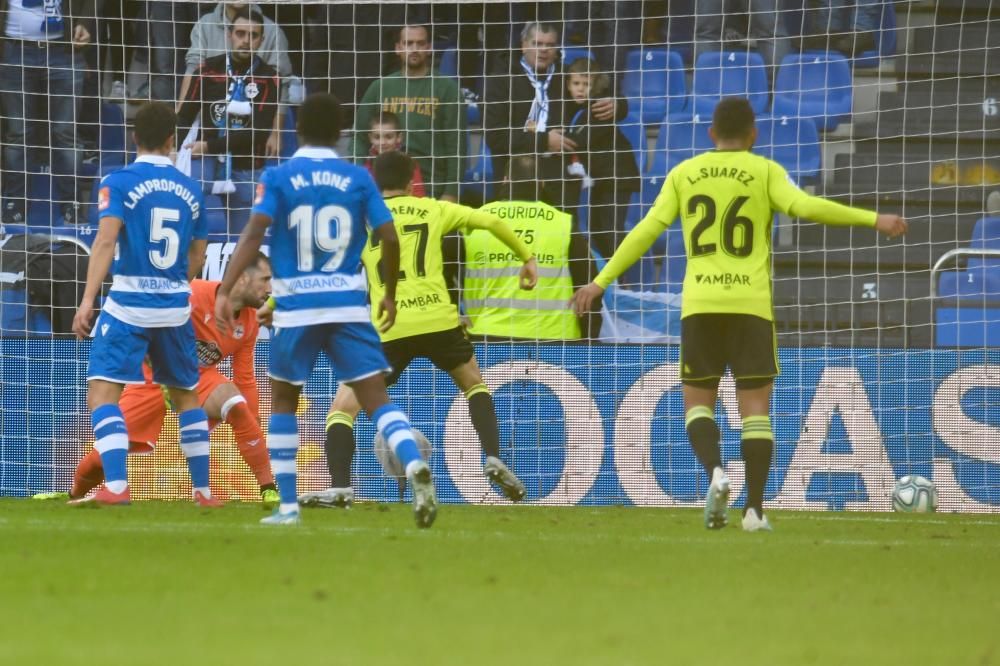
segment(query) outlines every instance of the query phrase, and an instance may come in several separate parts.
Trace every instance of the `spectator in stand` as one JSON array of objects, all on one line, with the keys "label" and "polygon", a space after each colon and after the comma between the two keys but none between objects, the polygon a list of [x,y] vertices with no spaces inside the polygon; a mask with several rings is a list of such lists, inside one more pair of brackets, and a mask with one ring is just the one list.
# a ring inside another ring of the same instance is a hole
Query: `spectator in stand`
[{"label": "spectator in stand", "polygon": [[[275,71],[256,54],[263,37],[264,17],[256,10],[245,7],[238,11],[228,25],[229,50],[223,54],[208,58],[196,73],[178,114],[179,135],[185,138],[183,147],[192,151],[192,177],[203,181],[206,192],[228,196],[229,231],[240,231],[248,218],[258,169],[262,167],[278,104],[278,80]],[[201,121],[196,137],[188,137],[197,118]]]},{"label": "spectator in stand", "polygon": [[585,234],[573,230],[572,216],[543,201],[544,187],[539,180],[538,161],[534,155],[518,155],[509,160],[507,177],[499,188],[500,200],[489,203],[479,209],[503,220],[525,244],[538,261],[538,280],[533,292],[522,291],[518,282],[521,260],[491,235],[468,229],[464,230],[458,256],[465,256],[458,265],[462,273],[461,299],[468,322],[467,331],[473,335],[502,340],[523,339],[534,341],[592,339],[599,337],[601,326],[600,302],[595,310],[578,316],[564,305],[573,291],[593,279],[596,267]]},{"label": "spectator in stand", "polygon": [[[696,4],[695,31],[695,59],[703,52],[725,50],[729,48],[746,49],[746,38],[754,42],[770,72],[770,78],[774,79],[774,73],[784,57],[790,50],[790,40],[785,24],[784,12],[789,11],[788,0],[728,0],[699,0]],[[749,16],[749,30],[745,39],[742,32],[731,25],[727,25],[725,20],[740,11],[745,11]],[[733,46],[732,42],[742,42],[737,46]]]},{"label": "spectator in stand", "polygon": [[[603,121],[596,118],[592,108],[592,102],[607,96],[611,91],[610,77],[599,71],[597,62],[580,58],[566,68],[566,100],[563,107],[562,132],[577,145],[574,152],[564,153],[565,175],[575,177],[573,181],[584,189],[590,189],[589,220],[590,244],[605,258],[610,258],[624,234],[625,218],[632,193],[640,191],[640,176],[632,145],[611,120]],[[574,193],[575,198],[579,201],[579,193]]]},{"label": "spectator in stand", "polygon": [[[384,111],[372,117],[369,126],[368,138],[370,146],[369,156],[363,164],[374,177],[374,166],[375,158],[380,154],[390,152],[403,152],[404,136],[398,116],[391,112]],[[410,183],[410,195],[418,197],[425,197],[426,193],[421,170],[419,165],[415,160],[411,160],[414,168]]]},{"label": "spectator in stand", "polygon": [[[199,19],[191,33],[191,46],[186,55],[187,69],[181,84],[180,99],[186,99],[195,70],[209,59],[226,54],[231,25],[238,12],[245,9],[250,9],[260,14],[264,21],[263,37],[256,53],[265,64],[276,71],[281,85],[280,101],[284,104],[300,103],[299,95],[289,89],[293,78],[292,64],[288,56],[288,42],[280,27],[270,19],[263,16],[260,6],[255,3],[239,2],[220,2],[213,10]],[[280,153],[280,130],[284,120],[284,112],[280,107],[274,117],[273,132],[268,136],[265,148],[265,157],[277,157]]]},{"label": "spectator in stand", "polygon": [[866,51],[875,49],[876,45],[874,35],[881,28],[883,5],[883,0],[810,0],[803,14],[803,49],[835,50],[848,57],[854,57]]},{"label": "spectator in stand", "polygon": [[425,180],[425,189],[431,197],[453,202],[457,201],[465,119],[465,105],[457,81],[442,75],[431,66],[431,30],[425,25],[406,25],[401,30],[394,50],[400,61],[400,69],[373,82],[364,94],[356,113],[352,150],[356,162],[369,158],[371,147],[368,132],[372,117],[379,112],[392,112],[398,117],[406,138],[405,151],[417,161]]},{"label": "spectator in stand", "polygon": [[23,225],[26,221],[27,121],[49,122],[47,135],[51,150],[50,168],[54,178],[55,196],[60,204],[61,224],[76,224],[79,210],[76,189],[76,176],[81,165],[81,152],[76,149],[75,121],[83,86],[84,62],[81,49],[90,44],[95,30],[95,6],[93,0],[0,0],[0,15],[3,19],[3,42],[0,57],[0,112],[3,118],[2,145],[3,168],[2,177],[2,223]]},{"label": "spectator in stand", "polygon": [[198,2],[157,2],[141,2],[140,17],[145,13],[145,21],[136,21],[135,29],[138,48],[134,50],[135,60],[144,63],[140,68],[141,73],[132,97],[144,100],[149,99],[172,103],[183,97],[178,94],[178,78],[183,69],[182,49],[187,45],[188,37],[182,30],[191,31],[191,24],[198,18]]},{"label": "spectator in stand", "polygon": [[[505,174],[511,156],[551,153],[574,153],[579,147],[558,125],[564,117],[563,104],[564,82],[562,68],[558,60],[560,34],[556,25],[532,22],[525,25],[521,33],[521,58],[510,64],[508,76],[488,76],[484,83],[485,116],[484,121],[485,139],[492,154],[494,173]],[[555,196],[553,204],[565,209],[577,207],[579,199],[572,200],[572,187],[565,189],[560,186],[564,181],[561,158],[543,160],[542,173],[549,186],[547,190]],[[590,101],[589,112],[594,121],[609,122],[623,119],[627,113],[627,105],[624,99],[616,100],[612,94]]]}]

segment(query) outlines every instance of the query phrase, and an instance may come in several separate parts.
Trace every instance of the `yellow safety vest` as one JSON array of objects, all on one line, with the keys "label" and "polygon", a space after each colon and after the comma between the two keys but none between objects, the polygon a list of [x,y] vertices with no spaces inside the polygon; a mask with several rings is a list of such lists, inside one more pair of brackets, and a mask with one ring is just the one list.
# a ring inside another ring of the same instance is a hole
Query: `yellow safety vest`
[{"label": "yellow safety vest", "polygon": [[578,320],[568,304],[573,292],[573,285],[569,269],[569,253],[572,228],[572,216],[542,202],[509,201],[489,203],[480,209],[501,218],[529,248],[537,260],[539,277],[537,286],[531,292],[520,289],[518,276],[522,263],[509,248],[486,230],[464,231],[465,265],[463,285],[463,304],[472,324],[468,331],[473,334],[515,338],[563,340],[581,338],[581,332]]}]

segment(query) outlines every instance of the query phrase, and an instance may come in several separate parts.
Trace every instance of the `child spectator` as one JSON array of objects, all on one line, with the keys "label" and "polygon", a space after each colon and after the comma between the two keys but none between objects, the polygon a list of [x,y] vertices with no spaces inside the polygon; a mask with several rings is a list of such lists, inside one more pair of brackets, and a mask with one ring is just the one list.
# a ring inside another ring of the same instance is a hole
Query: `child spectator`
[{"label": "child spectator", "polygon": [[[365,161],[364,165],[374,177],[374,161],[378,155],[386,152],[403,151],[403,133],[398,115],[384,111],[372,116],[369,126],[369,132],[368,137],[370,145],[369,157]],[[411,186],[412,196],[421,197],[426,196],[422,174],[419,164],[413,160],[414,171]]]},{"label": "child spectator", "polygon": [[624,233],[624,222],[631,195],[640,189],[640,176],[631,144],[615,125],[613,120],[598,120],[592,110],[592,101],[610,96],[611,83],[608,76],[597,71],[597,64],[592,60],[578,59],[566,68],[566,95],[564,109],[564,135],[576,144],[576,151],[566,154],[566,175],[578,177],[583,189],[590,188],[589,228],[592,246],[605,258],[610,257]]}]

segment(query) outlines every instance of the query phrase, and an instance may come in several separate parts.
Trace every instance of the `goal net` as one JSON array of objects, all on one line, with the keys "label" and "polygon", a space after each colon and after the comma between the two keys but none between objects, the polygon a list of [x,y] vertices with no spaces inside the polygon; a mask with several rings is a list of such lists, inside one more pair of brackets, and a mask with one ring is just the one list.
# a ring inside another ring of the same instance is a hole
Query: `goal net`
[{"label": "goal net", "polygon": [[[416,158],[423,193],[473,206],[524,198],[515,162],[529,154],[538,185],[533,197],[570,216],[568,226],[524,222],[539,233],[543,284],[556,297],[527,306],[497,278],[467,239],[446,237],[442,250],[449,286],[472,325],[478,362],[495,399],[503,458],[526,484],[529,503],[698,506],[708,483],[687,442],[678,374],[681,289],[686,267],[684,233],[676,223],[606,293],[600,314],[556,325],[567,288],[587,282],[652,205],[670,168],[712,146],[708,132],[714,107],[723,96],[746,96],[757,113],[755,152],[776,160],[805,191],[908,219],[909,232],[903,240],[879,238],[871,229],[825,226],[777,214],[772,233],[774,318],[781,371],[772,401],[775,453],[765,501],[770,508],[888,510],[895,479],[916,473],[936,482],[943,511],[1000,511],[1000,35],[1000,10],[988,0],[800,2],[636,1],[614,2],[259,3],[243,15],[229,2],[102,2],[97,16],[60,16],[53,3],[29,3],[7,14],[0,66],[0,142],[2,146],[0,245],[0,496],[68,489],[74,468],[94,442],[85,399],[89,342],[70,333],[98,226],[97,186],[102,176],[134,160],[132,121],[142,102],[160,99],[178,108],[177,163],[204,186],[210,236],[203,279],[220,280],[244,224],[261,171],[294,155],[296,110],[306,94],[333,91],[346,109],[339,155],[367,166],[380,150],[404,149]],[[465,399],[446,374],[417,359],[389,393],[433,444],[431,461],[444,502],[501,503],[482,473],[482,455]],[[129,457],[133,491],[139,498],[180,499],[191,492],[174,413],[167,406],[155,453]],[[337,380],[322,358],[300,401],[300,490],[328,487],[324,421]],[[259,492],[224,423],[212,433],[212,481],[218,495],[252,501]],[[352,482],[360,500],[397,500],[397,481],[386,476],[372,451],[373,426],[363,414],[357,422]],[[740,419],[733,380],[722,379],[718,412],[724,459],[741,505]],[[255,351],[262,424],[270,416],[266,330]],[[482,302],[514,313],[504,335],[483,329]]]}]

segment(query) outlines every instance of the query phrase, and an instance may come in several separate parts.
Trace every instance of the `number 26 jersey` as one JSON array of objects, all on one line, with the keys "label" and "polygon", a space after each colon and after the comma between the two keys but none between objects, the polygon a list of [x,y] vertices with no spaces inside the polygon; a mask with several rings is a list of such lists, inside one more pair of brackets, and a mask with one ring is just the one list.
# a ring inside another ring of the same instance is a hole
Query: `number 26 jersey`
[{"label": "number 26 jersey", "polygon": [[669,173],[661,191],[648,215],[667,227],[680,215],[686,252],[688,258],[682,293],[682,317],[700,313],[729,313],[748,314],[772,320],[771,272],[770,256],[773,213],[777,210],[787,212],[799,198],[809,196],[794,184],[780,164],[746,151],[725,151],[713,150],[684,161]]}]

